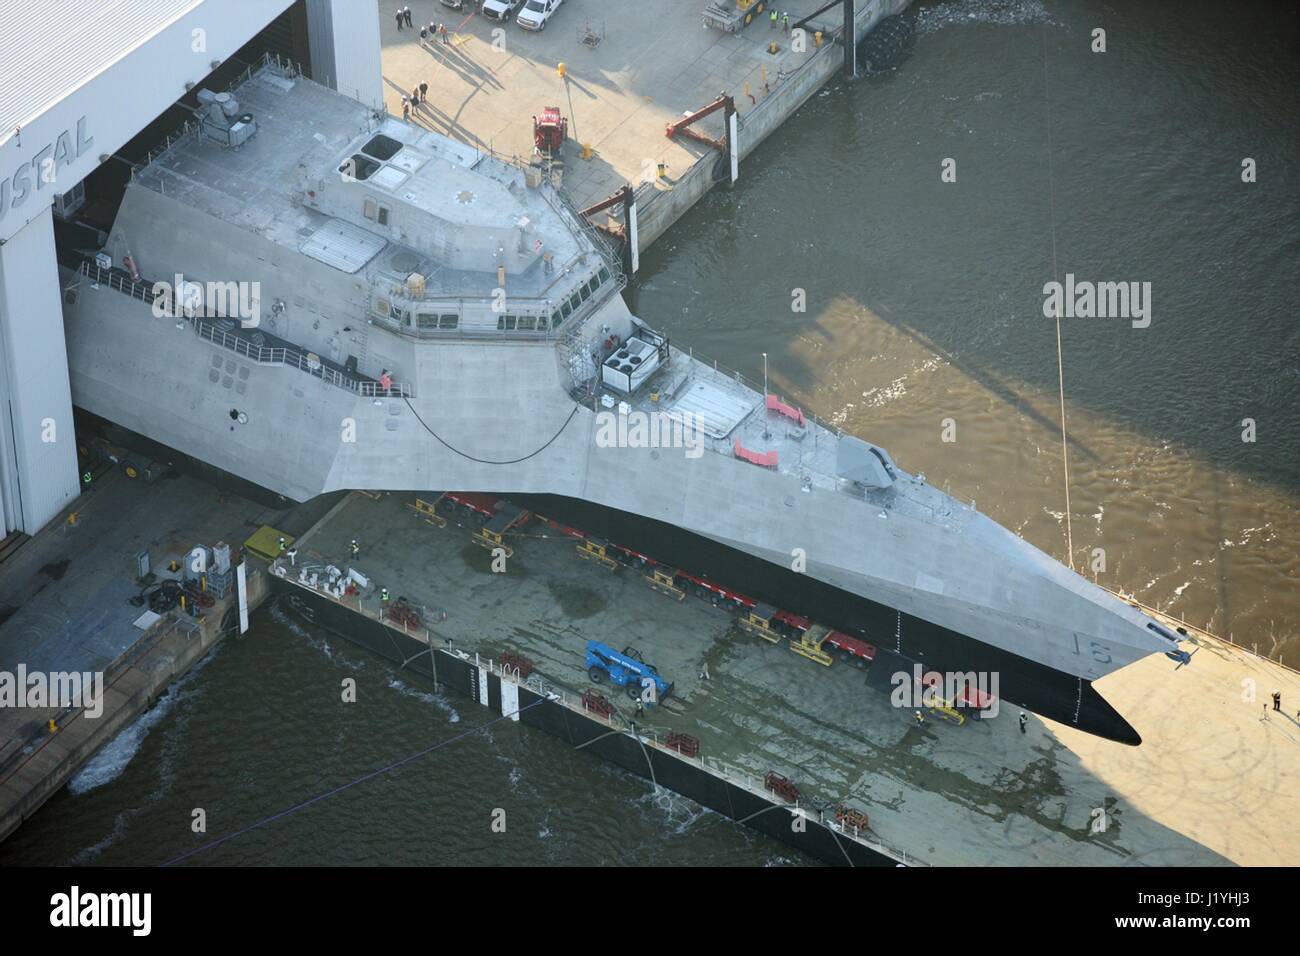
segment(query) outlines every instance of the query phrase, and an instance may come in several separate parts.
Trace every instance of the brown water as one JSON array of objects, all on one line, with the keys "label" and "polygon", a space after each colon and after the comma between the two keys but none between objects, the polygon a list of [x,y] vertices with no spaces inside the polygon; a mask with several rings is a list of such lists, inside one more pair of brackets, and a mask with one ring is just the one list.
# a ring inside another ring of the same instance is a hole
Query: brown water
[{"label": "brown water", "polygon": [[[1066,541],[1054,323],[1042,317],[1043,284],[1054,277],[1152,282],[1152,325],[1138,330],[1122,319],[1062,320],[1075,562],[1104,547],[1108,570],[1098,580],[1300,667],[1296,542],[1300,525],[1300,344],[1294,296],[1300,238],[1296,167],[1296,14],[1272,3],[982,2],[922,4],[918,42],[897,72],[825,89],[746,161],[738,187],[710,195],[646,255],[630,297],[638,314],[673,337],[757,380],[767,351],[775,387],[813,411],[887,447],[906,469],[925,473],[1064,561]],[[208,811],[209,837],[228,834],[442,740],[448,744],[397,772],[353,788],[194,858],[193,863],[694,864],[775,865],[801,863],[775,844],[539,734],[497,724],[462,737],[490,717],[459,695],[436,695],[385,663],[268,609],[255,618],[255,637],[228,644],[94,761],[66,790],[0,848],[0,863],[161,863],[202,843],[188,829],[195,806]],[[342,677],[356,677],[363,706],[336,706]],[[1106,28],[1110,53],[1088,52],[1092,27]],[[492,834],[487,813],[507,808],[507,833]],[[1240,160],[1257,160],[1259,182],[1240,183]],[[790,312],[791,289],[808,291],[807,314]],[[957,184],[940,183],[940,162],[957,159]],[[1257,420],[1258,441],[1240,441],[1244,417]],[[941,441],[944,419],[956,423],[956,443]]]}]

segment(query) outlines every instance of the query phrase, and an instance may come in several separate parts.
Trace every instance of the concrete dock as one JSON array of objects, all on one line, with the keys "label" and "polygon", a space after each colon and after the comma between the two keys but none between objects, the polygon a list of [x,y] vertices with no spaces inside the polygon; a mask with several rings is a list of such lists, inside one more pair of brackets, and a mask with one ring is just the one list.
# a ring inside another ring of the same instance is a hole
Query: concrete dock
[{"label": "concrete dock", "polygon": [[[291,581],[304,564],[349,566],[347,544],[355,537],[363,550],[354,565],[371,579],[371,588],[343,605],[371,619],[380,616],[379,587],[420,607],[430,645],[497,660],[506,649],[529,659],[548,682],[574,700],[589,686],[583,655],[586,639],[637,647],[676,687],[665,704],[638,718],[629,700],[607,686],[600,688],[618,709],[617,725],[630,723],[657,742],[671,729],[698,737],[707,771],[750,780],[757,789],[769,769],[795,780],[809,805],[847,804],[868,814],[872,839],[902,860],[940,865],[1294,865],[1300,862],[1300,797],[1292,784],[1300,772],[1300,675],[1208,636],[1197,636],[1189,667],[1157,654],[1106,678],[1097,687],[1139,729],[1145,743],[1133,749],[1030,716],[1024,735],[1010,705],[995,719],[956,725],[930,717],[921,728],[882,693],[866,688],[863,671],[838,663],[828,669],[737,630],[729,613],[691,596],[680,603],[654,591],[630,568],[613,572],[576,557],[574,540],[532,525],[516,538],[505,574],[491,572],[491,554],[470,539],[478,524],[456,511],[444,529],[428,523],[409,507],[415,495],[352,496],[300,540],[296,567],[282,569]],[[1268,699],[1274,689],[1282,692],[1283,711],[1273,713]],[[712,680],[699,677],[706,661]]]},{"label": "concrete dock", "polygon": [[[562,191],[580,210],[607,198],[628,183],[636,189],[639,249],[645,249],[715,184],[715,169],[722,154],[701,142],[665,136],[666,125],[712,102],[723,91],[734,97],[739,116],[738,149],[741,160],[830,78],[843,72],[842,15],[837,7],[807,25],[803,48],[779,26],[771,27],[766,10],[737,34],[704,27],[701,14],[707,0],[657,0],[653,3],[600,4],[586,0],[570,0],[559,9],[544,32],[530,33],[513,24],[462,14],[429,0],[412,10],[417,27],[431,18],[448,26],[449,42],[421,40],[417,29],[398,31],[388,4],[379,4],[387,107],[402,116],[401,98],[421,82],[429,83],[427,101],[412,112],[412,121],[502,158],[527,161],[533,150],[532,118],[548,106],[558,106],[570,122]],[[883,17],[905,10],[910,0],[858,0],[857,29],[859,39]],[[824,6],[817,0],[793,0],[779,5],[793,24]],[[723,135],[721,112],[701,120],[700,130],[713,138]],[[657,176],[658,164],[665,164],[666,177]],[[591,147],[591,158],[583,158],[583,145]]]},{"label": "concrete dock", "polygon": [[[95,717],[83,709],[0,707],[0,841],[5,838],[69,780],[90,757],[228,634],[236,602],[233,593],[194,617],[172,609],[144,628],[135,624],[148,609],[128,603],[139,592],[134,555],[148,550],[154,568],[161,570],[171,558],[181,559],[196,545],[224,541],[236,548],[262,523],[272,523],[291,534],[309,527],[334,499],[323,499],[279,512],[179,474],[147,485],[114,469],[106,472],[61,516],[7,557],[0,571],[0,672],[83,672],[103,674],[103,711]],[[267,596],[265,573],[250,565],[247,578],[250,607],[255,607]]]}]

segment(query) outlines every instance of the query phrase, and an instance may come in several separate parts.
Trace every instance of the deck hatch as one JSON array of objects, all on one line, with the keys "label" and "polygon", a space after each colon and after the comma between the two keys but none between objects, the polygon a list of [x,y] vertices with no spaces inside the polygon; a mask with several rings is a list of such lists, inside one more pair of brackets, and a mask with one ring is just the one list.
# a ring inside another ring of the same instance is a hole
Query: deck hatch
[{"label": "deck hatch", "polygon": [[300,247],[301,253],[349,274],[356,273],[384,248],[387,241],[376,235],[344,221],[333,219],[314,232]]}]

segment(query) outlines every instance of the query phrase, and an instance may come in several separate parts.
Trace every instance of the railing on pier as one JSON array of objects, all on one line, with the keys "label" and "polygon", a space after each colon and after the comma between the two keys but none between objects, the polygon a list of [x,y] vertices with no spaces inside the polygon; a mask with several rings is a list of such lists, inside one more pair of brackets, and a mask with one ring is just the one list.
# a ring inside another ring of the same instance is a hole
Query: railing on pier
[{"label": "railing on pier", "polygon": [[[472,659],[477,666],[531,690],[540,696],[551,700],[592,719],[601,721],[614,730],[633,736],[642,744],[653,747],[667,755],[696,764],[707,772],[770,802],[773,798],[763,785],[761,776],[705,756],[689,757],[661,742],[659,729],[639,727],[626,723],[616,709],[614,720],[588,711],[581,706],[581,694],[546,680],[537,671],[521,681],[518,669],[476,653]],[[928,866],[904,851],[889,845],[873,835],[843,826],[820,810],[803,806],[797,801],[786,808],[792,812],[800,812],[843,837],[849,839],[907,866]],[[469,654],[459,650],[457,656],[469,661]]]}]

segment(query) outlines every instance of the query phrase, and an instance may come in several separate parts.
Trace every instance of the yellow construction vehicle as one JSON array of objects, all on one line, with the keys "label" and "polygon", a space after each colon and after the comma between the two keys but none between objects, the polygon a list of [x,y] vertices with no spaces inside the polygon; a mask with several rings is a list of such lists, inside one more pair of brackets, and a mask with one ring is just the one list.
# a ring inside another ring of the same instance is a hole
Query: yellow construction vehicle
[{"label": "yellow construction vehicle", "polygon": [[676,570],[653,567],[650,574],[645,576],[645,579],[653,590],[663,593],[680,601],[686,596],[686,591],[676,585]]},{"label": "yellow construction vehicle", "polygon": [[444,528],[447,523],[446,519],[437,513],[435,504],[418,498],[413,502],[408,502],[407,507],[411,508],[417,515],[423,517],[425,521],[439,528]]},{"label": "yellow construction vehicle", "polygon": [[799,635],[798,639],[792,638],[788,645],[790,650],[824,666],[830,666],[834,659],[821,647],[831,633],[831,628],[818,624],[812,624]]},{"label": "yellow construction vehicle", "polygon": [[965,715],[952,706],[952,702],[938,697],[933,703],[927,705],[927,709],[941,718],[952,722],[959,726],[964,724],[966,719]]},{"label": "yellow construction vehicle", "polygon": [[609,554],[610,547],[607,541],[597,538],[585,538],[576,547],[577,555],[582,559],[595,562],[611,570],[617,570],[619,564],[617,560]]},{"label": "yellow construction vehicle", "polygon": [[782,635],[774,626],[777,609],[769,605],[760,602],[753,607],[745,610],[737,621],[738,626],[744,631],[775,644],[780,644]]},{"label": "yellow construction vehicle", "polygon": [[491,551],[501,547],[507,557],[513,556],[513,549],[505,543],[504,536],[510,530],[525,523],[530,517],[530,513],[516,507],[508,502],[502,501],[498,503],[496,512],[471,536],[474,543]]}]

